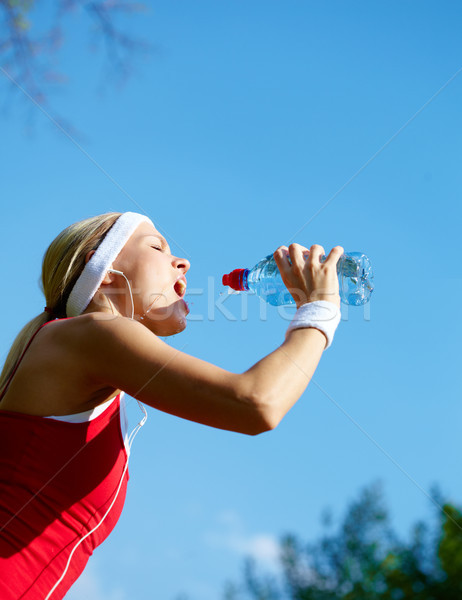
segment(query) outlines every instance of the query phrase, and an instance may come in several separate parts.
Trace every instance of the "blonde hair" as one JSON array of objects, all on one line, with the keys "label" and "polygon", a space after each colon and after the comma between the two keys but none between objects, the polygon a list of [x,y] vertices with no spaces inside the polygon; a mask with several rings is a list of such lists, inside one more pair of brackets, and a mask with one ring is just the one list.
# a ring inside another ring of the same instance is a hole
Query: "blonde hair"
[{"label": "blonde hair", "polygon": [[49,246],[43,258],[41,282],[48,312],[44,311],[25,325],[16,338],[8,354],[0,376],[0,391],[6,386],[17,363],[35,332],[45,323],[56,318],[66,317],[66,303],[69,295],[84,267],[86,255],[92,250],[96,250],[106,234],[122,213],[107,213],[80,221],[69,226],[58,235]]}]

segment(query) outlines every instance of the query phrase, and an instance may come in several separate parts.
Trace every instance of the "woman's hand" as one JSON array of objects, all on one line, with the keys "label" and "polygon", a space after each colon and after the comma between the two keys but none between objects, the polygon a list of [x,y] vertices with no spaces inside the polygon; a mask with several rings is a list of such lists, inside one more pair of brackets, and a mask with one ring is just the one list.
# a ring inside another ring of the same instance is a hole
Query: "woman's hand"
[{"label": "woman's hand", "polygon": [[275,251],[273,255],[284,283],[288,289],[295,301],[297,308],[303,304],[319,300],[325,300],[331,302],[340,307],[339,286],[337,271],[337,263],[344,250],[341,246],[337,246],[332,249],[324,262],[319,259],[326,253],[321,245],[313,245],[309,250],[294,242],[289,247],[281,246]]}]

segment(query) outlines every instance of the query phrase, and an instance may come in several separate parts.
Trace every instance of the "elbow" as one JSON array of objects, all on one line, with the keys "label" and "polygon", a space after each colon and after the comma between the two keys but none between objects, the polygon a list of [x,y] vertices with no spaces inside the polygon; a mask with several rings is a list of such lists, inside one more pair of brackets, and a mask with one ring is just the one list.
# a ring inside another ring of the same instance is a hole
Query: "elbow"
[{"label": "elbow", "polygon": [[248,435],[255,436],[271,431],[277,426],[277,423],[274,423],[266,419],[262,419],[255,423],[251,430],[246,432]]},{"label": "elbow", "polygon": [[278,411],[274,403],[269,399],[259,397],[257,398],[253,398],[252,403],[253,410],[252,413],[252,423],[251,428],[247,431],[248,435],[258,435],[275,429],[283,418],[283,414]]},{"label": "elbow", "polygon": [[239,429],[235,430],[244,434],[252,436],[258,435],[275,429],[278,425],[284,416],[283,405],[280,400],[271,391],[256,385],[255,381],[249,379],[245,376],[239,375],[239,383],[234,399],[240,407]]}]

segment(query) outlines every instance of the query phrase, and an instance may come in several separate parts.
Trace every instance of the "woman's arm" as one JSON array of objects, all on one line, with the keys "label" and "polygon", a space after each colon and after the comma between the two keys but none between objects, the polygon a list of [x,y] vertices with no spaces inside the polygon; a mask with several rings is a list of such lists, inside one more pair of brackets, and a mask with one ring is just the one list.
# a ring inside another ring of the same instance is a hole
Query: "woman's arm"
[{"label": "woman's arm", "polygon": [[120,389],[143,402],[162,411],[193,421],[214,427],[249,434],[257,434],[274,428],[305,390],[322,354],[326,341],[324,335],[316,329],[293,330],[282,345],[242,374],[236,374],[172,348],[139,323],[122,317],[108,317],[93,314],[81,319],[78,328],[66,328],[75,350],[84,360],[84,368],[96,386]]}]

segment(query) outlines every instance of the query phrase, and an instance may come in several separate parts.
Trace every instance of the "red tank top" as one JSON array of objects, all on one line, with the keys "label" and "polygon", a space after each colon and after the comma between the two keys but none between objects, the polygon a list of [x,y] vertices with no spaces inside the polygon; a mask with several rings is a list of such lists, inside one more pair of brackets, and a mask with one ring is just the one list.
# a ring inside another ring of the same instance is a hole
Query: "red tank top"
[{"label": "red tank top", "polygon": [[[89,421],[76,423],[0,410],[0,599],[5,600],[44,600],[63,574],[72,552],[71,562],[63,579],[49,599],[60,600],[82,572],[92,552],[112,531],[122,511],[129,475],[125,469],[128,459],[120,424],[120,397],[118,396],[101,415]],[[99,524],[113,502],[113,506],[100,526],[75,548],[79,541]]]}]

